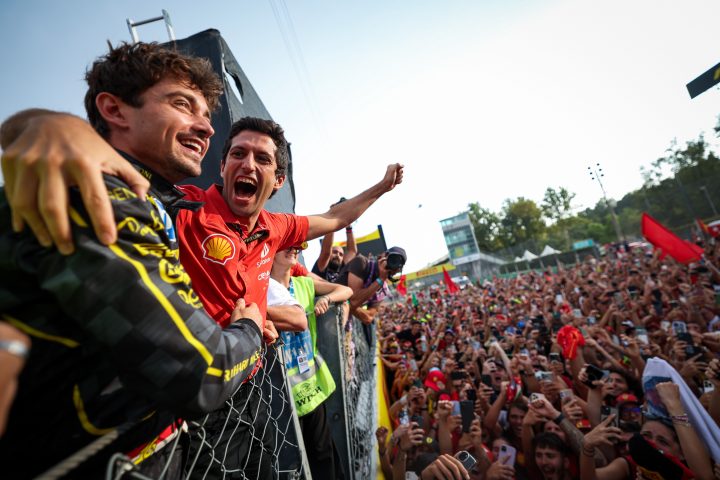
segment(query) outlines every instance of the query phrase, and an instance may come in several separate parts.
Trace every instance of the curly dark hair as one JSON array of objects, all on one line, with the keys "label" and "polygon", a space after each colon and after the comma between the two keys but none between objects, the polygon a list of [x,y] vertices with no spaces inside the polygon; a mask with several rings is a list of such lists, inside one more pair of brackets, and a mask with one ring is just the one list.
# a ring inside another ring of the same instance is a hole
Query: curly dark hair
[{"label": "curly dark hair", "polygon": [[97,95],[102,92],[107,92],[117,96],[132,107],[142,107],[141,94],[165,78],[174,78],[185,82],[202,93],[211,111],[218,107],[220,96],[223,92],[223,85],[208,60],[181,54],[161,46],[157,43],[142,43],[130,44],[122,42],[117,48],[108,43],[109,52],[95,61],[86,73],[85,77],[88,87],[84,100],[89,122],[101,136],[106,138],[109,134],[109,127],[98,111],[95,102]]},{"label": "curly dark hair", "polygon": [[232,124],[230,132],[223,147],[221,164],[224,164],[232,143],[232,139],[244,130],[249,130],[267,135],[272,139],[277,149],[275,157],[277,166],[276,178],[286,174],[289,162],[289,145],[285,137],[283,128],[274,121],[255,117],[244,117]]}]

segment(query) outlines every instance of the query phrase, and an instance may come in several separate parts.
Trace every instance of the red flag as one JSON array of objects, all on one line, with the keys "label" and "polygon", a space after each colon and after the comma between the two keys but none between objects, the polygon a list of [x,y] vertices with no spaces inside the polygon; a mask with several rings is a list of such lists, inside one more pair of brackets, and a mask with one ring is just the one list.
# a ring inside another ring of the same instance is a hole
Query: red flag
[{"label": "red flag", "polygon": [[703,249],[698,246],[691,243],[680,238],[673,233],[646,213],[643,213],[641,222],[643,235],[646,240],[662,251],[662,256],[669,255],[677,261],[681,263],[686,264],[699,260],[703,253]]},{"label": "red flag", "polygon": [[455,293],[459,291],[459,287],[456,285],[447,272],[444,266],[443,268],[443,272],[444,282],[447,288],[449,294],[450,293]]},{"label": "red flag", "polygon": [[712,222],[711,225],[706,225],[700,218],[696,219],[698,224],[704,233],[711,236],[716,238],[720,236],[720,222]]},{"label": "red flag", "polygon": [[405,296],[407,295],[406,279],[406,275],[402,275],[396,287],[397,290],[400,295]]}]

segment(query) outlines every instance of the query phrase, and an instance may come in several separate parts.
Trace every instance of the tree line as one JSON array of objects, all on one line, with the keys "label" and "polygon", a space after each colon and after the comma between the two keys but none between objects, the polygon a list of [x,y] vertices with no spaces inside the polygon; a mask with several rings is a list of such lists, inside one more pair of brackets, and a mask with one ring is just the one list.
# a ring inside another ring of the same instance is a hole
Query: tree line
[{"label": "tree line", "polygon": [[[663,157],[659,158],[646,167],[641,167],[642,187],[627,194],[615,204],[615,208],[621,232],[628,241],[640,238],[640,216],[645,211],[680,235],[689,236],[697,217],[707,222],[720,218],[716,209],[720,206],[720,159],[710,148],[702,134],[697,139],[680,146],[673,142]],[[547,244],[564,251],[571,249],[573,242],[589,239],[601,244],[616,241],[617,237],[608,206],[603,198],[593,207],[574,213],[572,204],[575,194],[563,186],[547,188],[540,203],[522,196],[504,201],[500,211],[493,211],[476,202],[468,204],[469,214],[480,250],[489,253],[499,253],[511,249],[515,256],[517,248],[526,245],[535,245],[538,249]]]}]

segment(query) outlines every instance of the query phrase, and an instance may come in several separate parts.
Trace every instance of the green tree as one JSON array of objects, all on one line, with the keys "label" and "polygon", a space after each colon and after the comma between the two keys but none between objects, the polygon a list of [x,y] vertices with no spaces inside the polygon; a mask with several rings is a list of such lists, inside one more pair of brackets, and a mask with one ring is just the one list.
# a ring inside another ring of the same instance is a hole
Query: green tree
[{"label": "green tree", "polygon": [[545,192],[541,208],[544,216],[552,222],[556,222],[569,216],[572,208],[571,203],[575,196],[575,194],[562,187],[557,190],[551,187],[548,187]]},{"label": "green tree", "polygon": [[479,202],[473,202],[468,205],[469,211],[469,217],[474,230],[479,249],[485,252],[494,252],[504,247],[499,235],[501,227],[501,220],[498,214],[480,206]]},{"label": "green tree", "polygon": [[513,201],[507,199],[503,205],[501,223],[502,227],[500,235],[505,245],[510,246],[515,245],[528,240],[543,240],[546,229],[546,226],[542,219],[542,211],[534,201],[523,197],[519,197]]}]

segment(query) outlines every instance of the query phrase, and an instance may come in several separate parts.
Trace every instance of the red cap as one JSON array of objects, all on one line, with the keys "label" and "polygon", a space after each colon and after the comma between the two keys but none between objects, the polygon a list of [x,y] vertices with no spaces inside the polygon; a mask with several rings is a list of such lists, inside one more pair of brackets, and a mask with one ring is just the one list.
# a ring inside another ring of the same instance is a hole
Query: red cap
[{"label": "red cap", "polygon": [[[444,388],[447,382],[444,374],[438,369],[432,369],[428,374],[424,382],[425,386],[430,388],[436,392],[437,392]],[[442,389],[438,384],[439,381],[443,384]]]},{"label": "red cap", "polygon": [[634,395],[630,393],[625,393],[618,395],[616,398],[616,405],[620,405],[626,403],[634,403],[638,404],[640,403],[637,397]]}]

